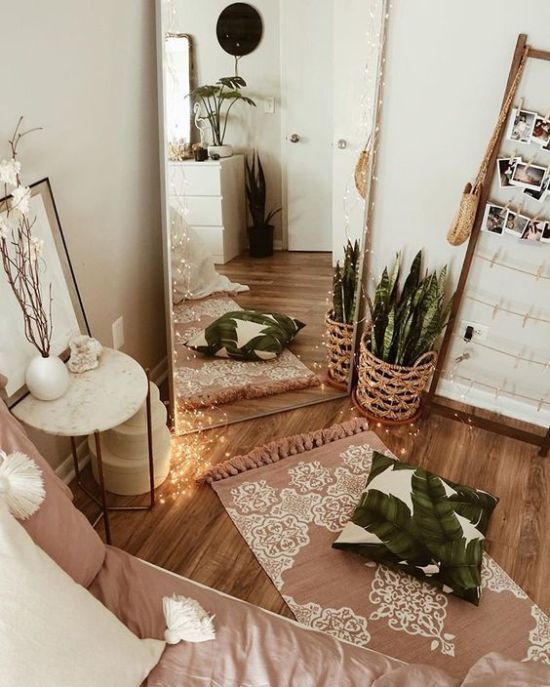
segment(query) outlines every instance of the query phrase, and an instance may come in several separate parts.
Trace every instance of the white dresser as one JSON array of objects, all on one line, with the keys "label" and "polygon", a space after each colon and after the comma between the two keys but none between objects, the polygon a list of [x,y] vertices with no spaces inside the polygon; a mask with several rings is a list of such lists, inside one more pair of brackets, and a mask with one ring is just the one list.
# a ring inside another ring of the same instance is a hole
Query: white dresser
[{"label": "white dresser", "polygon": [[184,212],[188,224],[198,233],[217,264],[224,264],[240,254],[246,248],[246,211],[244,155],[235,156],[214,161],[197,162],[193,160],[178,162],[168,162],[168,193],[170,206]]}]

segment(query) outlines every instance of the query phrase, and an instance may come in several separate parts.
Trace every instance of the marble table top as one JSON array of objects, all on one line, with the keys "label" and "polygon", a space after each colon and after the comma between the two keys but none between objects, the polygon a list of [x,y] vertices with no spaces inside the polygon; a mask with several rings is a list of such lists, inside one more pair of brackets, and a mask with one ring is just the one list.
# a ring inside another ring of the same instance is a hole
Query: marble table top
[{"label": "marble table top", "polygon": [[29,395],[22,400],[12,409],[12,413],[27,425],[54,435],[67,436],[80,436],[110,429],[126,421],[139,410],[146,398],[148,385],[145,371],[133,358],[119,351],[104,347],[98,368],[79,374],[70,373],[70,383],[67,392],[60,398],[53,401],[41,401]]}]

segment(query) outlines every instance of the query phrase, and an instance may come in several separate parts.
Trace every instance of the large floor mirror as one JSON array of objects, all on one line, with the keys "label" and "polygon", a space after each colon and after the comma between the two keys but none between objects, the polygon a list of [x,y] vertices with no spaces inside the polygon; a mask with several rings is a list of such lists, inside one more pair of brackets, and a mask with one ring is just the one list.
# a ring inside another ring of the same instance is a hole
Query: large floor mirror
[{"label": "large floor mirror", "polygon": [[[171,392],[175,432],[181,434],[337,398],[349,392],[346,376],[334,361],[328,367],[327,342],[341,335],[353,349],[365,237],[365,193],[368,171],[365,154],[374,129],[383,25],[383,2],[358,0],[256,0],[253,4],[192,0],[157,0],[161,149]],[[335,282],[339,296],[335,310],[332,293]]]}]

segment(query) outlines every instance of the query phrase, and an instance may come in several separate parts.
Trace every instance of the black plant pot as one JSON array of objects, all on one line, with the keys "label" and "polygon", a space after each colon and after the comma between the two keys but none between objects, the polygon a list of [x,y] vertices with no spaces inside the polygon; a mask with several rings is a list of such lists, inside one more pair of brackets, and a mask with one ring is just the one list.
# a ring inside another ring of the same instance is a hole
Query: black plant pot
[{"label": "black plant pot", "polygon": [[265,225],[263,226],[256,226],[248,227],[248,234],[250,250],[250,256],[259,258],[271,256],[273,255],[273,243],[274,225]]}]

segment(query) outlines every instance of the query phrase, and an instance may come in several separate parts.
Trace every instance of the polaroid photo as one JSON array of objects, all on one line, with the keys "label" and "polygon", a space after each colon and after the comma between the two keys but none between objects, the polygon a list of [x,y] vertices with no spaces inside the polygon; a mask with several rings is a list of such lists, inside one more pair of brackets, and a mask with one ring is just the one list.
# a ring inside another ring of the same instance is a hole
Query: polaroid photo
[{"label": "polaroid photo", "polygon": [[525,230],[527,225],[530,221],[528,217],[519,214],[510,210],[509,209],[506,219],[504,229],[505,232],[520,239]]},{"label": "polaroid photo", "polygon": [[507,139],[517,142],[530,144],[536,118],[539,116],[538,113],[516,108],[515,107],[512,111],[511,117],[507,134]]},{"label": "polaroid photo", "polygon": [[483,230],[491,233],[500,235],[503,233],[508,210],[501,206],[487,202],[483,219],[482,226]]},{"label": "polaroid photo", "polygon": [[500,189],[513,186],[511,183],[511,178],[517,163],[522,161],[521,157],[506,158],[501,158],[497,159],[497,165]]},{"label": "polaroid photo", "polygon": [[536,190],[528,188],[523,189],[523,193],[527,195],[541,203],[546,200],[546,196],[549,190],[550,180],[550,171],[544,179],[540,190]]},{"label": "polaroid photo", "polygon": [[545,177],[548,171],[546,167],[536,165],[521,161],[515,165],[510,181],[511,185],[530,189],[540,191]]},{"label": "polaroid photo", "polygon": [[550,141],[550,121],[539,115],[536,117],[531,138],[531,143],[536,143],[543,148],[547,147]]},{"label": "polaroid photo", "polygon": [[530,220],[527,224],[521,236],[521,240],[532,241],[539,242],[542,236],[543,232],[546,225],[546,221],[540,220]]},{"label": "polaroid photo", "polygon": [[540,237],[541,242],[550,243],[550,222],[546,222],[542,232],[541,239]]}]

